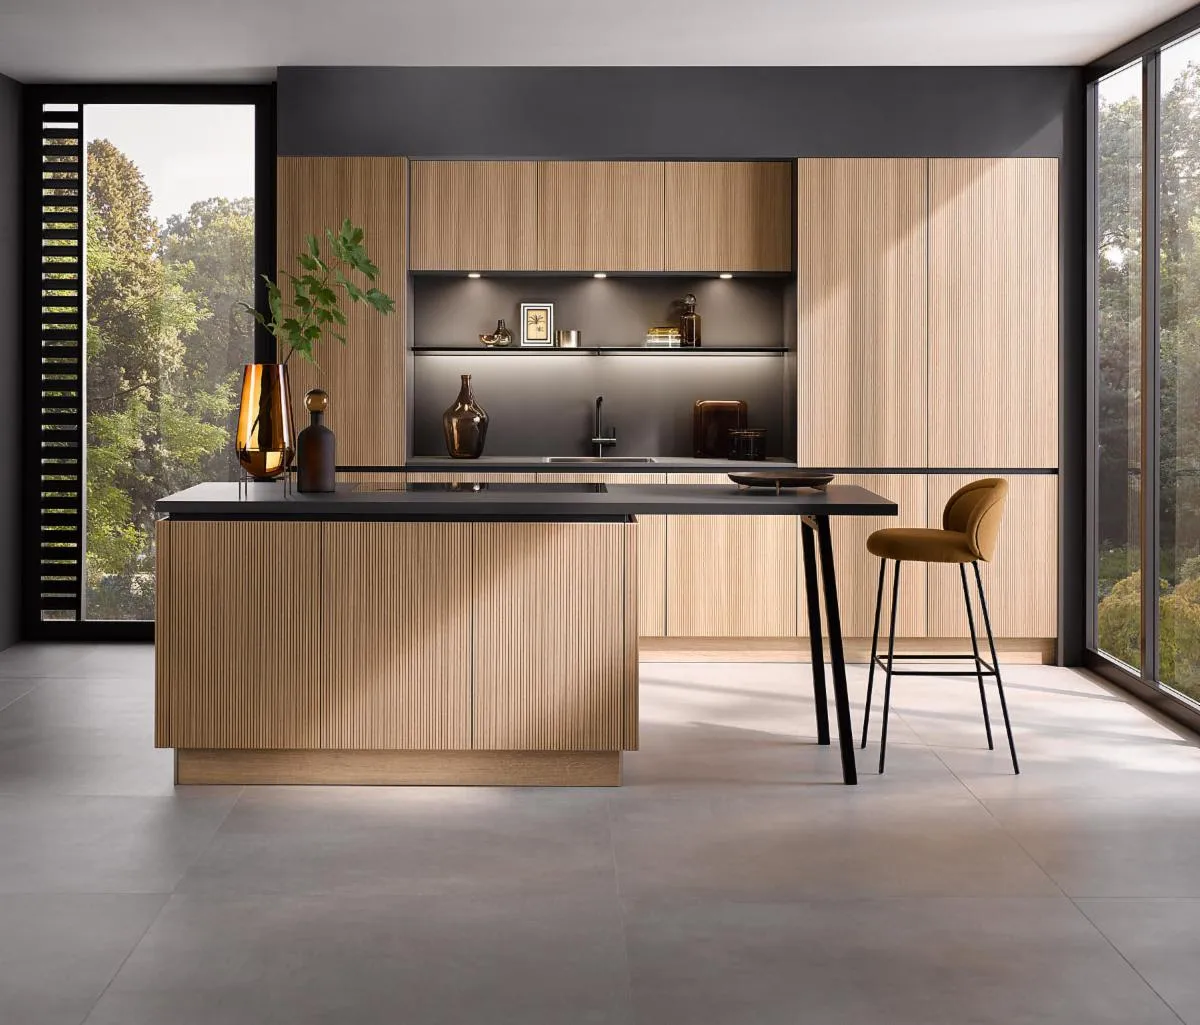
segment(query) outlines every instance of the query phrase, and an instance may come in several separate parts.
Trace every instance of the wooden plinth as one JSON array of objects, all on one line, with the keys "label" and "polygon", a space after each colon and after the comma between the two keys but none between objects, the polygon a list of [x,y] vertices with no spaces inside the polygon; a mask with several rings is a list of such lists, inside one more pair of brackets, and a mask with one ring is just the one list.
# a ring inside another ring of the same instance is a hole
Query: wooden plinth
[{"label": "wooden plinth", "polygon": [[564,786],[581,787],[620,786],[621,780],[621,754],[608,751],[436,751],[179,749],[175,751],[177,785],[383,785]]}]

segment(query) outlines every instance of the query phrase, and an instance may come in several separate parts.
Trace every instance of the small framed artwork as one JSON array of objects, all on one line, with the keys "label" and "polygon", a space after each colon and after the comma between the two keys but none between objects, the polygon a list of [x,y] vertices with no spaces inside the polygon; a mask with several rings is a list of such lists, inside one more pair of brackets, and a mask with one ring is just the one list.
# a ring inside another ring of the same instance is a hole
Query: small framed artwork
[{"label": "small framed artwork", "polygon": [[521,346],[526,347],[552,347],[554,343],[553,325],[554,315],[554,303],[538,302],[525,302],[520,305],[521,323]]}]

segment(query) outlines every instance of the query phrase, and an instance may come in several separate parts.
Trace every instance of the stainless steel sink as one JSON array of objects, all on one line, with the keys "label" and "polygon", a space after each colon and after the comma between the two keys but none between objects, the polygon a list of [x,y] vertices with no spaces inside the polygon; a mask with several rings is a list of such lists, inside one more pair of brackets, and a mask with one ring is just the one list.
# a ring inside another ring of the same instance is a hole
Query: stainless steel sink
[{"label": "stainless steel sink", "polygon": [[652,464],[657,462],[657,458],[644,456],[628,456],[612,455],[610,456],[553,456],[544,458],[544,462],[550,464],[585,464],[608,463],[644,464]]}]

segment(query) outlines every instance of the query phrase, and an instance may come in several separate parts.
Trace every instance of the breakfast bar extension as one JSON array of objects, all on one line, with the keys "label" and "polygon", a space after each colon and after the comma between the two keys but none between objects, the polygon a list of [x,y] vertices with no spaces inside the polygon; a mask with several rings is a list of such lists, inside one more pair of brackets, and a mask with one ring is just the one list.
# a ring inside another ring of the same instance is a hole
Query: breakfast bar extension
[{"label": "breakfast bar extension", "polygon": [[843,780],[854,784],[856,775],[829,520],[834,516],[895,516],[897,505],[860,487],[831,485],[826,491],[766,492],[719,485],[459,484],[340,485],[334,494],[291,493],[280,483],[199,485],[157,502],[156,745],[175,749],[178,783],[618,785],[622,751],[637,749],[637,516],[642,515],[777,515],[801,518],[820,744],[830,742],[819,606],[824,601]]}]

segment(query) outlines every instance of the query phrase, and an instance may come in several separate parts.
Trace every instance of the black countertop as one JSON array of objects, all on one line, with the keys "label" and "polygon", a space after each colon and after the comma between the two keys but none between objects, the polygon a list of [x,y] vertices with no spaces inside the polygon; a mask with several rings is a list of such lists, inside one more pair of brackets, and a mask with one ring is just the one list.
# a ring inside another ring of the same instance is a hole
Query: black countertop
[{"label": "black countertop", "polygon": [[155,502],[156,512],[175,518],[218,520],[253,519],[301,519],[324,520],[357,519],[461,519],[618,520],[640,515],[809,515],[896,516],[896,503],[858,486],[831,484],[825,492],[802,489],[777,495],[771,490],[742,491],[736,485],[511,485],[506,487],[457,485],[457,491],[444,488],[341,484],[333,494],[304,494],[287,491],[281,482],[241,485],[233,482],[201,484]]},{"label": "black countertop", "polygon": [[410,458],[399,472],[451,471],[469,475],[474,468],[477,472],[648,473],[726,473],[741,470],[772,469],[797,469],[796,461],[777,458],[753,461],[671,456],[656,456],[653,463],[623,461],[620,456],[608,456],[601,462],[547,462],[544,457],[528,456],[484,456],[472,460],[456,459],[445,456],[415,456]]}]

